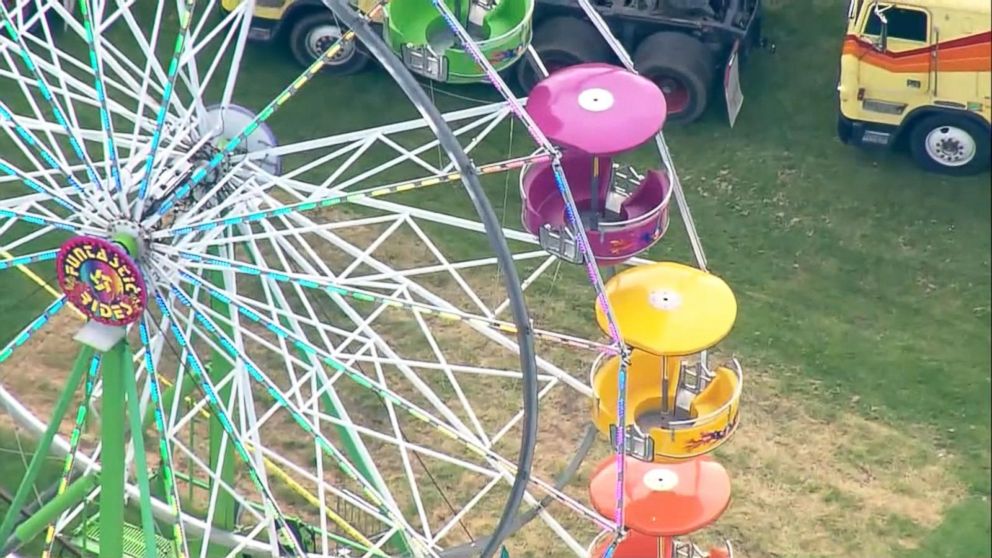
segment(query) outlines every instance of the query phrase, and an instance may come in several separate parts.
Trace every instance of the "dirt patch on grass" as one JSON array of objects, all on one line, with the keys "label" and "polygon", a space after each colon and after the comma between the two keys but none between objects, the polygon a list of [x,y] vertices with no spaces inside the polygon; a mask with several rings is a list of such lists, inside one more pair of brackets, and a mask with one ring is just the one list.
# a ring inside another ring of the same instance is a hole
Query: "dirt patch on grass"
[{"label": "dirt patch on grass", "polygon": [[[37,332],[22,346],[16,349],[11,357],[0,366],[0,381],[6,389],[16,395],[21,403],[43,420],[47,420],[53,404],[62,391],[78,352],[78,346],[72,339],[84,322],[73,314],[73,309],[65,307]],[[61,432],[70,432],[75,417],[74,406],[67,411]],[[12,424],[10,418],[4,412],[0,417],[4,426]],[[81,400],[82,387],[79,391]]]},{"label": "dirt patch on grass", "polygon": [[755,374],[746,378],[741,429],[717,456],[729,469],[734,487],[734,500],[728,513],[711,532],[733,539],[738,556],[751,558],[766,557],[889,556],[895,545],[911,548],[941,521],[944,511],[964,494],[964,488],[951,472],[953,457],[942,453],[926,441],[926,431],[917,428],[901,430],[843,411],[831,414],[829,420],[802,401],[785,398],[773,379]]}]

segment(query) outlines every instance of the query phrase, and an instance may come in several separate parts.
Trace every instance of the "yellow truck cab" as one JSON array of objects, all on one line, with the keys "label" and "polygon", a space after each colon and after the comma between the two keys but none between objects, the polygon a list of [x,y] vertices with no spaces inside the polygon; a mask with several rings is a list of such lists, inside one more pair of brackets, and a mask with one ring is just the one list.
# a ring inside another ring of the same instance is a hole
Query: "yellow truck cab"
[{"label": "yellow truck cab", "polygon": [[846,34],[843,41],[838,88],[839,104],[838,133],[843,142],[854,145],[908,148],[916,162],[926,170],[955,175],[975,174],[988,168],[990,163],[990,122],[992,118],[992,2],[988,0],[850,0]]}]

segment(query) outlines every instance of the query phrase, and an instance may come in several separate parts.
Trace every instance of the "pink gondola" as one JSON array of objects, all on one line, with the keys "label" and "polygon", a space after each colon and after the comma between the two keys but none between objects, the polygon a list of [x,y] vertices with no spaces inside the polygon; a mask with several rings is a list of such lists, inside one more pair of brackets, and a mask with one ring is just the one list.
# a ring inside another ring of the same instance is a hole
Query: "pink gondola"
[{"label": "pink gondola", "polygon": [[[613,156],[636,148],[651,139],[662,127],[666,112],[664,96],[652,82],[621,68],[605,64],[594,63],[572,66],[552,74],[533,89],[526,108],[542,132],[565,152],[561,160],[562,170],[590,243],[591,251],[599,265],[617,265],[652,247],[666,233],[669,217],[668,209],[671,193],[671,185],[665,172],[655,170],[624,180],[614,167]],[[538,236],[544,249],[570,261],[581,262],[581,254],[575,244],[575,236],[551,161],[526,166],[521,173],[522,221],[526,230]]]},{"label": "pink gondola", "polygon": [[[670,184],[665,173],[652,170],[639,180],[620,184],[614,173],[601,173],[598,178],[600,184],[596,206],[603,209],[595,230],[587,225],[586,230],[592,252],[600,265],[617,265],[652,247],[666,232],[669,221]],[[544,239],[557,235],[559,242],[568,240],[560,237],[568,232],[564,199],[559,191],[550,161],[528,166],[521,172],[520,187],[523,201],[522,220],[525,230]],[[592,189],[584,186],[592,182],[593,156],[572,152],[563,156],[562,165],[579,213],[592,209]],[[611,165],[611,158],[600,158],[599,165]],[[632,188],[628,192],[623,186]]]}]

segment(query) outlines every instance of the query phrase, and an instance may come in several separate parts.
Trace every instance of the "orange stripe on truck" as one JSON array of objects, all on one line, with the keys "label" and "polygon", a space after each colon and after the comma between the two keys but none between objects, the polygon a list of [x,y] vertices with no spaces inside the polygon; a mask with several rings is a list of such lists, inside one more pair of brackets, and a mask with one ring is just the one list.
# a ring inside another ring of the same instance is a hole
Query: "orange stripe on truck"
[{"label": "orange stripe on truck", "polygon": [[[937,46],[938,57],[936,61],[938,70],[942,72],[985,72],[992,71],[992,31],[941,42]],[[852,55],[867,63],[895,73],[925,73],[931,71],[933,45],[896,53],[892,52],[878,52],[871,43],[855,35],[849,35],[845,37],[842,51],[844,55]]]}]

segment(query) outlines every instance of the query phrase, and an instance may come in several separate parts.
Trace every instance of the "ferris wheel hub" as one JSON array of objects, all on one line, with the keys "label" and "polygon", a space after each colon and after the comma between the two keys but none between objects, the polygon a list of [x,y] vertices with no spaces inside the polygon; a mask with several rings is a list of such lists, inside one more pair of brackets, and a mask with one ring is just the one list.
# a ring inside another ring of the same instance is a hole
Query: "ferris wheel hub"
[{"label": "ferris wheel hub", "polygon": [[280,175],[282,167],[281,157],[263,153],[278,146],[278,140],[272,128],[266,123],[257,124],[258,116],[255,112],[245,107],[235,104],[222,105],[218,104],[206,107],[205,121],[215,143],[211,148],[216,151],[224,151],[230,141],[240,137],[243,131],[254,126],[254,130],[243,137],[234,154],[250,158],[263,170],[272,175]]},{"label": "ferris wheel hub", "polygon": [[138,240],[121,231],[114,235],[114,240],[88,236],[78,236],[63,243],[56,258],[58,284],[68,301],[90,319],[108,326],[122,327],[132,324],[140,318],[147,306],[148,292],[140,266],[128,251],[137,249]]},{"label": "ferris wheel hub", "polygon": [[125,220],[122,220],[112,223],[112,241],[124,248],[132,259],[140,260],[145,252],[147,235],[141,227],[136,222]]}]

